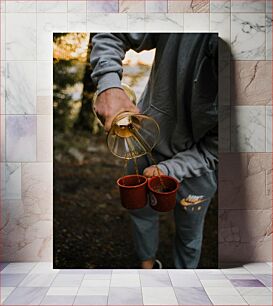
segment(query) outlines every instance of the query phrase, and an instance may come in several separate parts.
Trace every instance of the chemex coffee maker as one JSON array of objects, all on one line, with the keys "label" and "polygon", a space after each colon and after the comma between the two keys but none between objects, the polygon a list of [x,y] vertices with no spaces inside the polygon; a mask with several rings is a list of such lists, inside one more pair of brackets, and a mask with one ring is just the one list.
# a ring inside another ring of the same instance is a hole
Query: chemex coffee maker
[{"label": "chemex coffee maker", "polygon": [[[160,130],[158,124],[153,118],[146,115],[129,112],[123,112],[116,115],[112,123],[110,130],[107,135],[107,145],[112,154],[127,161],[132,159],[136,166],[136,159],[147,154],[151,157],[153,148],[155,147],[159,139]],[[148,202],[152,208],[157,211],[164,212],[173,209],[176,203],[176,194],[179,184],[175,178],[169,176],[161,175],[158,169],[158,175],[148,180],[145,176],[139,175],[136,167],[136,174],[132,175],[125,175],[117,180],[120,192],[121,202],[124,207],[128,209],[137,209],[145,207]],[[132,103],[136,104],[136,96],[134,92],[128,85],[122,84],[122,88],[125,92]],[[100,125],[103,125],[101,121],[96,114],[95,109],[98,93],[96,92],[93,98],[93,111]],[[148,201],[148,196],[150,200]]]},{"label": "chemex coffee maker", "polygon": [[[129,112],[122,112],[115,117],[112,123],[111,128],[107,136],[107,145],[112,154],[120,158],[130,160],[150,153],[157,143],[159,138],[159,126],[154,119],[146,115]],[[131,101],[136,105],[136,96],[133,90],[127,84],[122,84],[123,89]],[[93,100],[93,111],[98,121],[102,125],[101,121],[94,110],[97,98],[97,93],[95,93]]]}]

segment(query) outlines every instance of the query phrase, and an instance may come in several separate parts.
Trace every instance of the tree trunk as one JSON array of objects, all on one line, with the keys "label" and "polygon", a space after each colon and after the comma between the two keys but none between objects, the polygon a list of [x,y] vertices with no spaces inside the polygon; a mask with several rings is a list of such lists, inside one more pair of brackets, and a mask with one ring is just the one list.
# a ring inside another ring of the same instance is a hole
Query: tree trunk
[{"label": "tree trunk", "polygon": [[93,95],[96,89],[96,88],[92,81],[91,76],[92,71],[90,61],[90,56],[92,48],[92,39],[94,35],[95,34],[90,34],[87,55],[87,59],[84,77],[83,80],[83,86],[82,103],[80,111],[77,119],[74,125],[74,129],[83,130],[93,132],[93,128],[94,116],[92,112],[92,101]]}]

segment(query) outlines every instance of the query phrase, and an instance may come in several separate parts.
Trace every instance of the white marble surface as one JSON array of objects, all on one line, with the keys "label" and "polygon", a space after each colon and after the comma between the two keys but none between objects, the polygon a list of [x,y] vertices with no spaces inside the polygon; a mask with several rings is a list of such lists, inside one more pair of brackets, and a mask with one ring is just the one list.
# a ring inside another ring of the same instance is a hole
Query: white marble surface
[{"label": "white marble surface", "polygon": [[68,1],[59,0],[57,1],[37,1],[37,12],[39,13],[52,12],[56,13],[59,12],[63,12],[63,13],[67,12],[67,3]]},{"label": "white marble surface", "polygon": [[144,14],[142,13],[128,13],[128,31],[131,32],[135,32],[139,31],[144,32],[145,30],[145,23]]},{"label": "white marble surface", "polygon": [[187,32],[209,32],[209,14],[203,13],[187,13],[189,14],[184,14],[184,31]]},{"label": "white marble surface", "polygon": [[36,114],[36,63],[31,61],[26,62],[16,61],[11,62],[6,62],[6,93],[5,91],[6,99],[6,114]]},{"label": "white marble surface", "polygon": [[266,152],[272,152],[272,106],[266,106]]},{"label": "white marble surface", "polygon": [[36,161],[36,116],[30,115],[7,115],[6,118],[6,160],[9,162]]},{"label": "white marble surface", "polygon": [[53,32],[67,32],[67,15],[62,13],[39,13],[37,20],[37,60],[52,61],[53,39]]},{"label": "white marble surface", "polygon": [[165,12],[166,13],[168,9],[168,1],[166,0],[156,1],[150,0],[145,2],[146,8],[146,12],[151,13],[153,12],[160,13],[160,12],[163,13]]},{"label": "white marble surface", "polygon": [[237,13],[231,15],[231,46],[233,57],[237,60],[250,60],[265,59],[266,40],[265,39],[265,14],[257,13],[258,14]]},{"label": "white marble surface", "polygon": [[237,0],[231,0],[231,12],[238,12],[257,13],[261,13],[265,12],[266,6],[266,0],[249,0],[245,1]]},{"label": "white marble surface", "polygon": [[[0,23],[1,21],[1,40],[0,44],[1,55],[0,57],[1,61],[6,59],[6,50],[5,46],[6,40],[5,36],[6,36],[6,14],[1,12],[0,19],[1,17]],[[2,64],[1,67],[3,66]]]},{"label": "white marble surface", "polygon": [[210,0],[210,12],[216,12],[225,13],[229,13],[231,10],[231,4],[230,0]]},{"label": "white marble surface", "polygon": [[132,0],[120,0],[119,3],[119,12],[122,13],[126,13],[124,12],[131,13],[144,13],[145,9],[145,3],[144,1]]},{"label": "white marble surface", "polygon": [[53,66],[52,61],[37,61],[36,63],[37,77],[37,96],[48,96],[52,95],[53,87]]},{"label": "white marble surface", "polygon": [[266,16],[266,59],[272,61],[272,13],[267,13]]},{"label": "white marble surface", "polygon": [[4,198],[7,199],[21,199],[21,163],[6,163],[5,166],[4,177],[5,175],[5,185]]},{"label": "white marble surface", "polygon": [[266,0],[266,12],[272,13],[272,1],[270,0]]},{"label": "white marble surface", "polygon": [[52,161],[53,159],[53,120],[52,116],[48,115],[38,115],[37,118],[37,161]]},{"label": "white marble surface", "polygon": [[123,13],[124,14],[106,13],[95,13],[97,14],[88,13],[87,16],[87,31],[90,32],[104,32],[102,31],[108,32],[113,30],[113,28],[114,28],[116,32],[126,32],[127,30],[127,14]]},{"label": "white marble surface", "polygon": [[19,13],[6,13],[6,60],[36,60],[36,13],[27,13],[23,14]]},{"label": "white marble surface", "polygon": [[68,13],[85,13],[87,9],[87,1],[85,0],[77,0],[75,1],[68,1]]},{"label": "white marble surface", "polygon": [[37,5],[36,7],[37,2],[35,1],[7,1],[6,4],[6,12],[9,13],[18,13],[16,12],[25,13],[35,13]]},{"label": "white marble surface", "polygon": [[87,22],[87,20],[86,13],[69,13],[68,16],[68,31],[73,32],[86,32]]},{"label": "white marble surface", "polygon": [[118,11],[118,0],[102,0],[98,1],[91,0],[87,1],[87,10],[88,12],[97,13],[117,13]]},{"label": "white marble surface", "polygon": [[183,20],[184,22],[183,14],[179,13],[168,13],[166,14],[162,13],[158,13],[154,14],[150,13],[151,14],[145,14],[145,31],[150,32],[158,32],[158,29],[161,29],[161,32],[182,32],[183,30]]},{"label": "white marble surface", "polygon": [[6,109],[5,96],[6,78],[6,69],[5,62],[1,62],[0,68],[1,86],[1,92],[0,99],[1,97],[0,104],[0,114],[5,114]]},{"label": "white marble surface", "polygon": [[3,160],[4,162],[6,158],[5,155],[5,115],[0,115],[0,124],[1,132],[0,130],[1,134],[0,135],[1,139],[0,137],[1,140],[0,153],[1,154],[0,159],[1,163]]},{"label": "white marble surface", "polygon": [[231,148],[232,152],[265,152],[265,106],[238,106],[236,107],[232,107],[231,114]]}]

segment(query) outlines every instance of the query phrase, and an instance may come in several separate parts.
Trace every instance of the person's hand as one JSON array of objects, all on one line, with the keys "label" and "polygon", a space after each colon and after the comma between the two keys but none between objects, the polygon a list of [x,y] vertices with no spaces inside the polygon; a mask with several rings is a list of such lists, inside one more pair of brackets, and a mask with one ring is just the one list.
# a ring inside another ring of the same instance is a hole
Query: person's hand
[{"label": "person's hand", "polygon": [[139,109],[134,105],[123,90],[119,88],[110,88],[100,93],[97,99],[95,106],[95,110],[99,117],[103,117],[104,121],[104,127],[106,131],[110,130],[112,122],[116,115],[120,113],[125,111],[129,111],[135,113],[139,113]]},{"label": "person's hand", "polygon": [[150,178],[154,176],[158,176],[160,173],[160,175],[164,175],[166,174],[154,165],[153,165],[151,166],[150,166],[144,169],[143,174],[145,176],[148,178]]}]

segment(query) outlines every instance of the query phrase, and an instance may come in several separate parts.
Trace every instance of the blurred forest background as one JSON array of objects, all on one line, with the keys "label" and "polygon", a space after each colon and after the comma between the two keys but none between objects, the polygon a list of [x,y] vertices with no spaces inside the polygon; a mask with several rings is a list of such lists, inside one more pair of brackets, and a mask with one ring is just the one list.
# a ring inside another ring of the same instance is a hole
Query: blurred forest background
[{"label": "blurred forest background", "polygon": [[[91,103],[93,95],[96,89],[90,77],[92,71],[89,61],[92,48],[92,38],[94,34],[84,33],[54,33],[53,38],[53,91],[54,133],[54,268],[138,268],[138,261],[135,254],[130,228],[130,220],[127,211],[121,206],[116,181],[120,176],[124,175],[123,161],[111,155],[106,146],[104,131],[96,122],[91,110]],[[142,52],[138,54],[130,49],[123,62],[123,82],[131,86],[139,98],[148,80],[155,50]],[[218,256],[218,214],[216,197],[208,211],[205,226],[203,248],[199,268],[217,268]],[[172,244],[174,236],[174,225],[172,212],[161,214],[160,231],[160,245],[158,257],[163,262],[164,268],[173,268],[172,255]]]}]

